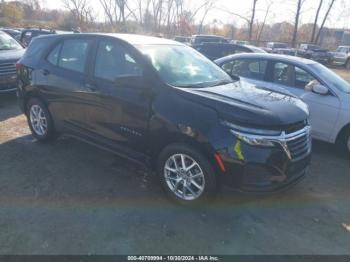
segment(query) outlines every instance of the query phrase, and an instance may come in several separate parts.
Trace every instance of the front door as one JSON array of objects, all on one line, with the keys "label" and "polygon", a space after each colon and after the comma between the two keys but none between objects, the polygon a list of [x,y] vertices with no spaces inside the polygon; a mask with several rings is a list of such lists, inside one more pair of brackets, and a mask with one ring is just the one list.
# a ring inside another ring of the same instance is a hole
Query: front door
[{"label": "front door", "polygon": [[89,131],[90,131],[108,143],[111,143],[119,149],[124,149],[127,154],[133,154],[128,150],[131,149],[142,153],[147,150],[148,124],[150,116],[151,102],[150,87],[144,76],[144,68],[130,48],[116,40],[105,39],[107,40],[100,40],[96,48],[94,65],[91,71],[91,77],[89,85],[95,90],[98,106],[88,113]]},{"label": "front door", "polygon": [[300,67],[285,63],[277,62],[273,64],[272,80],[271,83],[277,87],[281,87],[286,89],[295,95],[302,98],[304,102],[308,104],[310,112],[310,120],[312,127],[313,136],[316,138],[327,141],[330,137],[337,120],[340,106],[340,100],[330,92],[328,95],[323,96],[304,89],[311,83],[318,83],[318,80],[310,73]]}]

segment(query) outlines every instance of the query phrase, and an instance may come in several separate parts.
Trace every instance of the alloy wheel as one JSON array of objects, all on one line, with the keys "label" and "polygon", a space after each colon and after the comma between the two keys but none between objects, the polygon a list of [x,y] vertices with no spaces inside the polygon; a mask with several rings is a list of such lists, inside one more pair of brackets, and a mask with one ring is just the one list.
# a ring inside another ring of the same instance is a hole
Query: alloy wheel
[{"label": "alloy wheel", "polygon": [[32,106],[30,109],[30,122],[33,129],[36,134],[40,136],[45,136],[46,134],[48,129],[48,125],[46,116],[44,110],[38,105],[32,105]]},{"label": "alloy wheel", "polygon": [[200,197],[204,191],[205,187],[205,179],[204,174],[199,164],[191,157],[187,155],[183,154],[176,154],[169,157],[165,164],[164,169],[164,175],[166,183],[169,189],[178,197],[183,200],[194,200]]}]

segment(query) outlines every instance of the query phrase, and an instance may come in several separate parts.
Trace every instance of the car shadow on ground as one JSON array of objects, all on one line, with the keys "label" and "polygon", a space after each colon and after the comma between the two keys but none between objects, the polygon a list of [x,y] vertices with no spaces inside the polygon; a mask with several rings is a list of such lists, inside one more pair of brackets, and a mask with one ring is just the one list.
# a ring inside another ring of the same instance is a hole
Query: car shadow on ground
[{"label": "car shadow on ground", "polygon": [[[273,246],[281,250],[293,252],[295,243],[301,243],[298,250],[304,250],[305,239],[324,239],[327,234],[337,234],[345,239],[347,235],[339,225],[346,220],[345,211],[338,212],[347,196],[343,188],[348,188],[349,182],[338,180],[342,176],[336,169],[331,177],[327,175],[333,166],[329,167],[317,158],[332,154],[327,144],[315,142],[316,165],[323,163],[324,175],[317,174],[317,169],[311,173],[315,177],[310,177],[288,192],[264,196],[249,196],[224,189],[215,201],[199,208],[179,206],[167,199],[153,174],[146,169],[131,162],[99,149],[71,138],[63,137],[50,144],[41,144],[30,135],[24,135],[0,145],[0,223],[3,227],[3,235],[0,239],[0,253],[72,254],[94,252],[107,254],[139,252],[144,254],[157,253],[210,253],[231,254],[236,252],[263,253],[263,250],[273,250]],[[315,245],[306,250],[335,250],[331,242],[312,241]],[[328,193],[323,188],[310,190],[310,185],[327,187],[331,185],[343,191]],[[338,168],[338,157],[331,155],[334,166]],[[330,204],[337,200],[340,204],[334,210]],[[338,249],[345,250],[346,242],[342,243]],[[339,216],[334,220],[334,212]],[[343,163],[345,171],[348,165]]]},{"label": "car shadow on ground", "polygon": [[[32,135],[26,135],[0,145],[0,158],[4,164],[1,180],[7,179],[3,184],[7,184],[6,192],[0,192],[3,196],[15,194],[20,196],[27,197],[27,190],[31,190],[33,196],[59,202],[73,199],[87,201],[91,199],[95,201],[99,200],[118,201],[129,201],[135,204],[139,201],[144,205],[153,204],[158,201],[163,205],[170,205],[174,203],[167,200],[153,171],[131,161],[117,156],[72,138],[63,136],[53,143],[47,144],[40,143]],[[248,195],[223,187],[222,192],[212,204],[216,205],[218,201],[223,201],[227,204],[232,205],[254,202],[258,199],[268,198],[277,194],[257,195]],[[314,141],[314,151],[317,155],[326,156],[330,154],[334,157],[345,158],[337,151],[335,147],[326,143]],[[284,194],[281,192],[276,195]]]},{"label": "car shadow on ground", "polygon": [[18,116],[20,114],[21,114],[19,107],[18,109],[16,94],[14,93],[9,93],[1,94],[0,92],[0,122],[3,121],[4,121],[10,118]]}]

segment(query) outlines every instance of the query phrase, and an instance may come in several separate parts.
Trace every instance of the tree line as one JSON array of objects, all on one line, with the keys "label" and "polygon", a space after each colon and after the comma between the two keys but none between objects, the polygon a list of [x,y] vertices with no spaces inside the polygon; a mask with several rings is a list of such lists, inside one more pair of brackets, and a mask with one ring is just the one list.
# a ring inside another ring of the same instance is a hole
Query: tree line
[{"label": "tree line", "polygon": [[[329,30],[325,26],[332,14],[335,4],[344,2],[344,7],[347,7],[344,0],[317,0],[318,4],[314,11],[313,22],[308,24],[301,24],[301,18],[307,2],[313,0],[283,0],[289,4],[295,20],[272,24],[268,23],[271,13],[280,0],[250,0],[251,8],[248,14],[240,14],[219,6],[217,0],[204,0],[200,1],[182,0],[97,0],[101,8],[97,8],[88,0],[61,0],[64,9],[50,10],[44,8],[39,0],[4,1],[0,3],[0,26],[22,27],[33,26],[48,27],[65,30],[79,29],[83,31],[97,31],[143,33],[164,35],[168,37],[178,35],[189,36],[193,34],[216,34],[231,38],[235,38],[255,42],[270,40],[290,42],[293,47],[299,42],[320,43],[322,33]],[[233,21],[240,22],[240,26],[233,24],[223,23],[217,19],[207,21],[208,14],[215,11],[222,11],[228,13]],[[257,20],[257,11],[263,12],[263,19]],[[101,9],[103,17],[98,17],[96,9]],[[266,10],[257,10],[258,4],[262,4]]]}]

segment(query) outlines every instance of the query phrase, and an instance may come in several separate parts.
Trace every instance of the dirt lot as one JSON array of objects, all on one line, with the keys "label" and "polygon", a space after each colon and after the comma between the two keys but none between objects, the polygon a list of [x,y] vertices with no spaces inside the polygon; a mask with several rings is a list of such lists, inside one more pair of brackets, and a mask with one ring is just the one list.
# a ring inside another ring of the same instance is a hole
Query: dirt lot
[{"label": "dirt lot", "polygon": [[[200,209],[190,209],[176,206],[165,198],[158,185],[145,170],[103,151],[69,138],[61,138],[53,144],[44,145],[36,142],[30,134],[24,116],[20,114],[15,97],[1,94],[0,104],[0,254],[190,254],[196,253],[205,254],[350,254],[350,160],[338,154],[332,145],[314,142],[314,153],[309,176],[293,189],[277,195],[263,196],[245,196],[225,190],[216,205]],[[349,78],[350,73],[340,70],[343,75]]]}]

